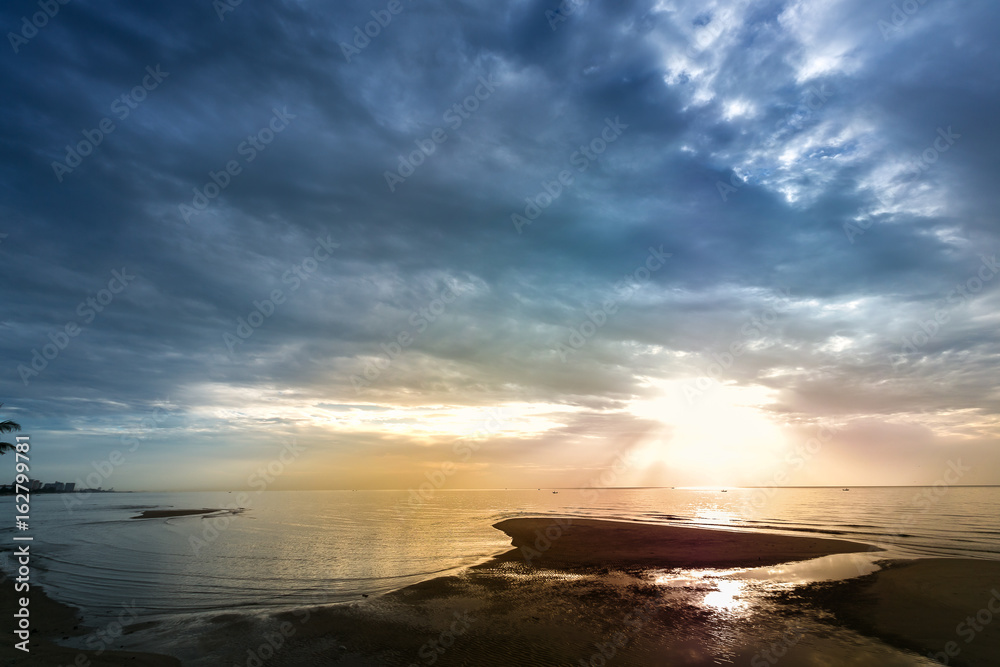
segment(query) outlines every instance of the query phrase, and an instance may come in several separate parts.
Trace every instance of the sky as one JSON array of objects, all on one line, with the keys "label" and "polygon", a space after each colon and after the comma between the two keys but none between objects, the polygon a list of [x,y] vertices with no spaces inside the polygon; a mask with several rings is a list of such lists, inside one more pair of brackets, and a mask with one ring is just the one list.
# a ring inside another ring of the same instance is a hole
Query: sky
[{"label": "sky", "polygon": [[998,195],[1000,6],[990,2],[826,0],[659,2],[468,1],[61,3],[17,1],[3,4],[0,114],[0,415],[18,421],[31,437],[32,477],[122,490],[468,488],[618,486],[1000,484]]}]

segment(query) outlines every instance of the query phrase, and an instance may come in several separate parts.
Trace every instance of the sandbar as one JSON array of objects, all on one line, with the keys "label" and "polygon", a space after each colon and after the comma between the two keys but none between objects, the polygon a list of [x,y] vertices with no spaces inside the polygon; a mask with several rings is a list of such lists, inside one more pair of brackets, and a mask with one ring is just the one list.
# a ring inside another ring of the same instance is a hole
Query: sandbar
[{"label": "sandbar", "polygon": [[[353,600],[334,597],[316,602],[321,606],[282,611],[271,615],[223,612],[190,628],[189,645],[161,644],[151,635],[142,649],[171,653],[191,664],[254,664],[255,656],[274,651],[267,664],[349,667],[448,666],[506,667],[511,664],[712,667],[722,664],[788,665],[838,664],[853,667],[912,667],[925,655],[958,648],[950,665],[992,665],[1000,651],[1000,612],[971,637],[958,624],[983,609],[1000,608],[1000,562],[958,559],[883,561],[885,568],[871,576],[779,590],[762,581],[740,580],[738,569],[872,550],[869,545],[843,540],[577,518],[534,517],[505,520],[494,525],[509,536],[514,547],[484,563],[387,593]],[[178,664],[143,658],[137,664]]]},{"label": "sandbar", "polygon": [[172,509],[162,510],[145,510],[138,515],[130,518],[136,519],[165,518],[214,513],[224,511],[220,509],[209,509],[194,509],[176,510]]},{"label": "sandbar", "polygon": [[545,517],[508,519],[493,526],[510,536],[516,551],[504,555],[509,560],[520,558],[534,565],[550,567],[730,568],[766,566],[835,554],[873,551],[870,545],[843,540],[728,530],[721,530],[591,519]]}]

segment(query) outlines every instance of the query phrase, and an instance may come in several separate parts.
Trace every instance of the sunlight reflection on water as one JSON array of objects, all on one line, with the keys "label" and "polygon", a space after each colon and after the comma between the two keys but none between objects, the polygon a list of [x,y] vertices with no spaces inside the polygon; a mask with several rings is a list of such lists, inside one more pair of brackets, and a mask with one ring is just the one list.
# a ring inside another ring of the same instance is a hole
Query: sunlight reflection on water
[{"label": "sunlight reflection on water", "polygon": [[739,578],[790,584],[802,584],[814,582],[838,580],[870,574],[879,570],[878,560],[885,557],[881,554],[863,552],[831,555],[808,560],[746,570],[739,573]]},{"label": "sunlight reflection on water", "polygon": [[741,597],[745,584],[744,582],[736,580],[717,580],[716,584],[719,590],[708,593],[703,600],[703,604],[718,610],[723,610],[733,612],[747,607],[749,603]]},{"label": "sunlight reflection on water", "polygon": [[[35,507],[39,517],[37,539],[46,545],[36,559],[38,582],[58,599],[82,608],[97,624],[118,614],[122,601],[137,600],[143,617],[218,610],[275,610],[307,606],[320,591],[331,601],[348,601],[381,593],[470,566],[510,548],[510,539],[491,525],[499,520],[520,516],[581,516],[663,524],[847,539],[883,546],[888,549],[764,568],[706,572],[692,603],[706,610],[726,596],[715,594],[705,606],[699,603],[708,593],[722,593],[717,580],[732,579],[775,590],[804,582],[863,575],[873,571],[879,558],[920,556],[999,558],[1000,515],[995,512],[1000,488],[953,488],[929,510],[910,516],[915,489],[855,489],[848,495],[837,489],[770,489],[763,508],[751,502],[763,493],[760,489],[729,488],[725,494],[717,490],[608,489],[593,497],[580,490],[463,491],[442,489],[425,502],[414,504],[408,492],[269,492],[251,496],[252,505],[215,533],[206,532],[219,521],[200,517],[135,521],[131,519],[140,509],[228,507],[233,493],[95,494],[69,510],[59,496],[39,496]],[[0,498],[12,512],[13,497]],[[900,517],[911,517],[903,534]],[[662,571],[670,576],[694,574]]]},{"label": "sunlight reflection on water", "polygon": [[740,614],[746,612],[767,592],[815,582],[839,580],[870,574],[880,569],[879,561],[884,555],[868,553],[851,553],[826,556],[803,561],[786,563],[773,566],[744,569],[683,569],[652,573],[652,584],[681,591],[690,597],[691,601],[713,611]]}]

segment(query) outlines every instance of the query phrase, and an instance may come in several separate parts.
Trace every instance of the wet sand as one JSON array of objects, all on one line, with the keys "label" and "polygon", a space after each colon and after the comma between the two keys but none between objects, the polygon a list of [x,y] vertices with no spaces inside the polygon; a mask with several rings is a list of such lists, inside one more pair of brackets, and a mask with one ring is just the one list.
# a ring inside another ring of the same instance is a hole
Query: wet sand
[{"label": "wet sand", "polygon": [[[43,589],[35,584],[31,584],[28,607],[31,621],[31,631],[27,653],[15,648],[12,632],[14,628],[13,614],[18,611],[17,599],[24,594],[14,592],[12,582],[6,579],[0,586],[0,616],[8,626],[3,629],[4,639],[0,644],[0,660],[4,666],[20,666],[63,665],[105,667],[134,666],[138,665],[153,667],[178,667],[182,664],[175,658],[141,652],[112,650],[114,642],[99,653],[102,641],[93,629],[83,626],[75,609],[54,601],[46,595]],[[57,645],[54,641],[91,635],[93,650],[80,650]]]},{"label": "wet sand", "polygon": [[[768,601],[773,592],[765,583],[731,581],[732,570],[691,570],[711,564],[725,568],[869,550],[869,545],[841,541],[668,527],[605,521],[575,520],[539,556],[528,559],[519,547],[453,576],[440,577],[375,598],[287,612],[267,618],[222,614],[210,620],[195,644],[178,653],[186,665],[251,664],[257,658],[269,665],[410,666],[608,665],[709,667],[721,664],[770,664],[762,652],[778,646],[783,652],[785,665],[852,665],[856,667],[911,667],[916,656],[850,630],[832,632],[819,613],[806,610],[791,617],[783,606]],[[552,519],[517,519],[496,524],[517,544],[554,525]],[[665,576],[684,573],[683,583],[664,583]],[[727,594],[733,585],[739,586],[739,593]]]},{"label": "wet sand", "polygon": [[865,577],[827,584],[816,584],[800,589],[786,598],[794,604],[808,603],[830,611],[846,624],[866,634],[879,637],[894,645],[910,649],[948,665],[1000,665],[1000,562],[959,559],[920,559],[892,563],[885,569]]},{"label": "wet sand", "polygon": [[[1000,614],[969,643],[954,633],[958,621],[988,605],[992,588],[1000,586],[1000,563],[962,560],[931,560],[899,563],[865,578],[793,588],[740,576],[740,569],[840,553],[832,558],[851,559],[854,551],[869,552],[869,545],[842,541],[575,519],[570,523],[549,518],[508,520],[495,526],[512,536],[513,549],[477,566],[379,596],[345,604],[316,599],[317,606],[270,615],[222,613],[168,626],[156,626],[129,636],[127,646],[178,656],[184,666],[242,665],[421,666],[604,665],[705,667],[719,665],[894,667],[936,664],[921,656],[955,641],[962,646],[952,665],[993,665],[999,652]],[[549,542],[535,544],[539,529]]]}]

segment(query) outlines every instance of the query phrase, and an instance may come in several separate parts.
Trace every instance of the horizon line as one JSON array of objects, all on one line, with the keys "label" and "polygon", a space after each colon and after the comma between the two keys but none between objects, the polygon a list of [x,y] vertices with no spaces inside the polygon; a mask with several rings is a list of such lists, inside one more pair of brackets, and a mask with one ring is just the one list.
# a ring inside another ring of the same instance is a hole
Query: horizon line
[{"label": "horizon line", "polygon": [[[838,489],[893,488],[935,488],[941,484],[857,485],[841,484],[839,485],[800,485],[686,486],[634,486],[612,487],[577,486],[565,487],[499,487],[477,488],[436,488],[433,492],[456,491],[520,491],[543,490],[555,491],[566,490],[637,490],[654,489],[707,491],[737,489]],[[257,489],[252,492],[256,495],[264,491],[283,492],[335,491],[351,492],[366,491],[391,492],[420,492],[417,488],[310,488],[308,489]],[[115,490],[101,489],[101,493],[109,492],[120,493],[217,493],[251,492],[249,489],[161,489]],[[951,484],[946,488],[999,488],[1000,484]],[[78,489],[74,492],[85,491],[98,492],[98,489]]]}]

